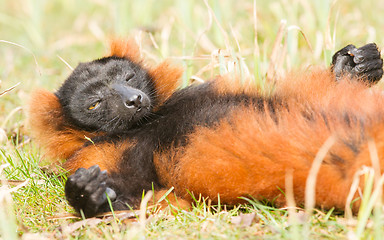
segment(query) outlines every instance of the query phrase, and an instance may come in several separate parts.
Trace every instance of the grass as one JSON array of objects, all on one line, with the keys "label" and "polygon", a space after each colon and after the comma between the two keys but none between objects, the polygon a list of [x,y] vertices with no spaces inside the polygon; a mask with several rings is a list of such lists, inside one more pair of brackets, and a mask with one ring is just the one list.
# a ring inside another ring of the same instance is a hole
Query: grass
[{"label": "grass", "polygon": [[[188,85],[191,79],[207,79],[234,69],[241,72],[244,78],[249,76],[267,91],[268,87],[267,80],[274,76],[281,76],[288,71],[313,65],[328,66],[333,52],[349,43],[359,46],[373,41],[383,48],[384,38],[380,30],[384,24],[381,14],[384,10],[384,2],[372,0],[307,1],[293,0],[250,1],[242,0],[208,0],[196,1],[188,0],[92,1],[0,0],[0,94],[6,90],[11,89],[0,96],[0,174],[2,181],[0,189],[0,239],[118,239],[122,238],[137,239],[149,238],[156,239],[189,239],[202,238],[223,239],[256,238],[279,239],[341,239],[381,239],[383,231],[383,217],[380,202],[371,200],[379,192],[365,193],[363,207],[358,216],[345,217],[332,211],[277,209],[249,200],[249,204],[226,210],[224,206],[212,206],[201,200],[196,203],[196,207],[190,212],[181,211],[176,214],[157,213],[144,219],[134,218],[121,223],[117,221],[95,223],[89,221],[81,222],[57,216],[73,211],[65,202],[63,188],[65,173],[53,174],[45,170],[44,156],[29,137],[25,119],[29,93],[36,88],[56,89],[71,71],[67,64],[73,68],[81,61],[88,61],[102,56],[107,52],[108,39],[113,36],[134,36],[141,42],[145,57],[156,63],[168,57],[184,66],[183,86]],[[374,177],[372,171],[363,172],[373,188],[383,180]],[[76,223],[84,223],[83,228],[76,228]]]}]

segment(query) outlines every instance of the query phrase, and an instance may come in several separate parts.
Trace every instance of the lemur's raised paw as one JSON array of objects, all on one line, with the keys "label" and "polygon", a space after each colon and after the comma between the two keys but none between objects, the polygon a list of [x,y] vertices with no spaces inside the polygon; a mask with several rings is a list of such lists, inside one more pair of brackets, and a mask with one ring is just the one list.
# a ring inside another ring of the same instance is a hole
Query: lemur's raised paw
[{"label": "lemur's raised paw", "polygon": [[358,48],[353,45],[349,45],[340,50],[333,55],[332,59],[332,63],[331,67],[336,77],[336,80],[340,80],[341,77],[346,76],[364,81],[370,84],[374,84],[380,80],[383,74],[383,60],[381,57],[379,49],[375,43],[371,43]]},{"label": "lemur's raised paw", "polygon": [[71,206],[72,206],[79,212],[82,210],[86,218],[87,217],[92,217],[99,213],[99,210],[103,205],[108,204],[107,194],[111,201],[116,200],[116,195],[115,191],[107,187],[106,182],[108,177],[106,171],[101,171],[99,166],[95,165],[87,169],[83,168],[79,168],[73,175],[69,176],[65,186],[65,191],[66,197]]}]

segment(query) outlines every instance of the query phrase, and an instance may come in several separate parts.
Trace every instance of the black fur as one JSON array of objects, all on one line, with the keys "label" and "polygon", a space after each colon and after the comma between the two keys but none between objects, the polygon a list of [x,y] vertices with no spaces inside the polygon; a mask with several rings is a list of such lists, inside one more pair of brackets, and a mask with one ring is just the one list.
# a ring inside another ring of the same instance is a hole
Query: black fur
[{"label": "black fur", "polygon": [[[156,103],[156,95],[153,82],[147,71],[138,65],[126,59],[117,57],[108,57],[85,63],[81,63],[73,72],[56,93],[63,108],[64,114],[68,121],[78,128],[90,131],[102,131],[110,133],[123,131],[128,129],[149,114]],[[96,106],[92,109],[89,109],[92,105]]]},{"label": "black fur", "polygon": [[[167,150],[171,147],[179,148],[188,144],[188,137],[198,126],[213,127],[220,121],[231,121],[230,116],[232,112],[242,106],[254,107],[258,111],[264,112],[266,107],[274,113],[279,111],[284,105],[278,97],[266,97],[243,94],[218,94],[210,81],[200,85],[187,87],[174,93],[157,111],[153,113],[150,121],[118,134],[111,134],[94,139],[95,144],[106,141],[115,142],[128,139],[136,145],[125,152],[119,162],[118,172],[108,173],[108,177],[104,179],[104,173],[97,171],[98,167],[80,170],[70,177],[66,185],[66,195],[70,203],[76,210],[83,209],[86,216],[90,217],[110,209],[104,196],[106,192],[116,196],[112,202],[114,210],[128,209],[128,205],[132,207],[138,207],[143,192],[160,186],[153,161],[153,153]],[[356,67],[348,54],[348,51],[340,50],[333,58],[333,69],[337,76],[343,72],[350,72],[351,66]],[[334,156],[331,164],[338,164],[342,159],[338,156]],[[308,121],[313,121],[314,115],[308,115]],[[355,55],[357,57],[366,55],[360,53]],[[366,71],[367,75],[371,77],[371,71]],[[89,189],[95,190],[91,195]],[[373,58],[370,60],[377,61],[377,58]],[[352,121],[348,117],[345,121]],[[372,71],[377,72],[376,67]],[[91,185],[87,191],[87,185]],[[378,80],[373,77],[373,81]],[[99,183],[99,188],[95,187]]]},{"label": "black fur", "polygon": [[277,108],[281,103],[275,99],[260,96],[248,95],[243,93],[235,94],[218,94],[214,89],[213,82],[208,82],[203,84],[188,87],[178,91],[155,112],[152,121],[141,127],[140,133],[136,134],[139,138],[143,132],[144,138],[148,135],[155,136],[155,142],[156,148],[164,150],[171,146],[177,147],[187,145],[187,135],[191,133],[198,126],[212,127],[216,123],[224,118],[228,118],[231,112],[243,105],[248,106],[251,104],[259,110],[263,110],[266,104],[271,109]]},{"label": "black fur", "polygon": [[[157,190],[160,186],[153,162],[153,153],[156,151],[162,151],[166,150],[170,147],[179,147],[187,144],[189,134],[193,133],[194,129],[199,126],[210,127],[214,126],[219,121],[224,119],[230,121],[228,117],[232,111],[238,109],[240,105],[253,106],[258,110],[264,111],[266,106],[270,109],[277,109],[280,105],[280,101],[275,100],[259,96],[254,96],[243,94],[227,94],[221,95],[217,94],[210,82],[199,85],[188,87],[173,94],[155,114],[150,122],[142,125],[138,128],[129,130],[120,135],[100,137],[94,143],[107,141],[112,142],[117,142],[123,139],[130,139],[136,143],[134,147],[125,152],[120,162],[119,172],[113,172],[109,174],[109,178],[102,183],[104,189],[107,187],[114,190],[117,196],[113,204],[114,210],[127,209],[127,204],[133,207],[138,207],[143,191],[151,190],[154,186]],[[88,206],[84,211],[87,217],[93,216],[102,210],[106,211],[110,208],[103,194],[96,194],[98,197],[89,198],[90,204],[95,211],[90,211]],[[80,188],[76,181],[70,180],[66,185],[67,195],[76,191],[78,195],[88,196],[89,194],[78,191],[84,186],[80,180]],[[86,170],[82,170],[74,174],[74,179],[83,179],[82,175],[92,175]],[[84,196],[77,203],[73,201],[69,202],[77,209],[82,209]],[[96,182],[101,176],[94,176]],[[76,198],[71,196],[72,199]]]}]

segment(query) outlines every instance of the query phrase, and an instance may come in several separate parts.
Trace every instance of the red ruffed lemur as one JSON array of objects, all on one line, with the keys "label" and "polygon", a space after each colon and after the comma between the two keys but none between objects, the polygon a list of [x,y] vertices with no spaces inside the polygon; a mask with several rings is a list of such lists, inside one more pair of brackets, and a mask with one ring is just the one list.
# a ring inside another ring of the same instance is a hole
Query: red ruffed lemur
[{"label": "red ruffed lemur", "polygon": [[[298,204],[304,203],[305,184],[314,158],[325,141],[332,136],[335,141],[327,153],[317,175],[315,194],[316,205],[320,207],[344,209],[355,172],[364,165],[372,166],[368,144],[371,138],[376,144],[382,170],[384,165],[384,108],[384,96],[382,92],[366,88],[381,79],[383,62],[375,44],[368,44],[360,48],[349,45],[339,51],[333,56],[331,69],[294,73],[279,81],[273,94],[266,96],[250,83],[246,84],[230,76],[220,76],[211,81],[177,90],[178,82],[183,70],[167,62],[151,67],[144,63],[136,46],[132,42],[114,41],[111,46],[110,56],[79,65],[55,94],[41,90],[32,95],[29,115],[31,128],[35,137],[51,159],[65,159],[64,166],[70,173],[65,188],[66,198],[77,211],[82,211],[88,217],[111,210],[106,195],[110,198],[114,211],[138,207],[144,191],[155,189],[155,199],[159,199],[172,186],[178,199],[169,200],[182,207],[191,202],[191,194],[198,195],[217,201],[219,195],[221,204],[235,204],[244,202],[243,197],[271,200],[278,206],[285,204],[285,179],[287,170],[292,173],[294,198]],[[357,209],[361,202],[355,201],[353,208]]]}]

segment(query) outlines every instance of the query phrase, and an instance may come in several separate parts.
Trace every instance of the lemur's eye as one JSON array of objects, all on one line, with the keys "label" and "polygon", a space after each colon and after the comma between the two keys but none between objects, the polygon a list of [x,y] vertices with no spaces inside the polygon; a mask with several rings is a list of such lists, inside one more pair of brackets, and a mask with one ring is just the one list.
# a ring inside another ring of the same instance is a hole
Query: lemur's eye
[{"label": "lemur's eye", "polygon": [[100,104],[100,101],[98,101],[94,103],[88,107],[88,110],[93,110],[97,108]]},{"label": "lemur's eye", "polygon": [[132,79],[135,75],[134,73],[129,73],[126,75],[126,79],[125,79],[127,82]]}]

